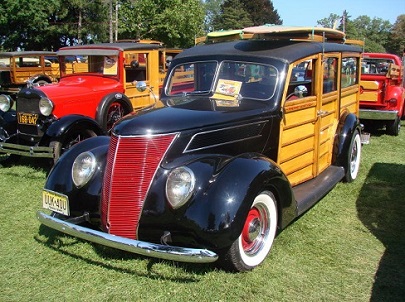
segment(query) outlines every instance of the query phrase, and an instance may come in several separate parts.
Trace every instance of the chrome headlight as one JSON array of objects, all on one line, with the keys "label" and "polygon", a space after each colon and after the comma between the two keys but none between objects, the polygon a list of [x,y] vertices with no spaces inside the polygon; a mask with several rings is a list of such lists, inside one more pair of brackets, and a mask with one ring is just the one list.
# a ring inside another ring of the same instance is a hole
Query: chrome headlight
[{"label": "chrome headlight", "polygon": [[77,188],[80,188],[87,184],[88,182],[94,174],[96,170],[96,166],[97,162],[95,157],[93,153],[89,152],[83,152],[77,156],[73,164],[72,169],[72,179]]},{"label": "chrome headlight", "polygon": [[4,112],[7,112],[12,106],[13,105],[13,101],[11,97],[7,95],[0,95],[0,110]]},{"label": "chrome headlight", "polygon": [[166,195],[169,202],[173,208],[178,208],[187,202],[191,196],[194,190],[195,182],[195,178],[194,174],[190,168],[184,167],[179,167],[174,169],[169,173],[168,178],[166,184]]},{"label": "chrome headlight", "polygon": [[47,116],[48,116],[52,113],[53,109],[54,106],[52,101],[47,98],[43,97],[42,97],[39,102],[39,109],[42,115]]}]

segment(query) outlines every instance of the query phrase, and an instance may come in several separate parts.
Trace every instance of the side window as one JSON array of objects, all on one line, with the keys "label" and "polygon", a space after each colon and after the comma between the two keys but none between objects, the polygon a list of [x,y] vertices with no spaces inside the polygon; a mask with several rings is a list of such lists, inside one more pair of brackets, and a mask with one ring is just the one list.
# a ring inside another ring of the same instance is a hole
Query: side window
[{"label": "side window", "polygon": [[335,58],[330,57],[332,58],[326,58],[323,63],[323,93],[327,93],[329,92],[336,91],[337,89],[337,74],[338,60],[339,59]]},{"label": "side window", "polygon": [[341,82],[341,88],[343,88],[351,86],[357,84],[357,80],[358,78],[357,76],[359,71],[358,64],[358,59],[355,57],[346,57],[342,59]]},{"label": "side window", "polygon": [[287,100],[292,100],[308,96],[313,96],[315,92],[314,86],[315,84],[314,78],[315,74],[316,59],[306,59],[306,60],[293,63],[291,76],[287,92]]}]

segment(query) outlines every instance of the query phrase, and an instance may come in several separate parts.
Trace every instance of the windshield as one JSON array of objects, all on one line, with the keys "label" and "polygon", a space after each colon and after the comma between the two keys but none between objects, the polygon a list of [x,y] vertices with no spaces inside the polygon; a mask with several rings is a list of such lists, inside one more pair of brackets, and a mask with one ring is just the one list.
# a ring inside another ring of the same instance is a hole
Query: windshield
[{"label": "windshield", "polygon": [[212,61],[196,62],[177,65],[170,75],[166,89],[166,94],[170,96],[198,94],[212,94],[212,98],[221,101],[228,102],[231,106],[233,101],[237,101],[241,99],[248,99],[265,100],[269,99],[273,96],[279,73],[274,66],[242,61],[226,61],[220,62]]},{"label": "windshield", "polygon": [[80,73],[96,73],[102,75],[109,75],[116,76],[118,72],[118,56],[106,55],[70,55],[66,56],[60,56],[60,61],[62,64],[61,69],[62,75]]}]

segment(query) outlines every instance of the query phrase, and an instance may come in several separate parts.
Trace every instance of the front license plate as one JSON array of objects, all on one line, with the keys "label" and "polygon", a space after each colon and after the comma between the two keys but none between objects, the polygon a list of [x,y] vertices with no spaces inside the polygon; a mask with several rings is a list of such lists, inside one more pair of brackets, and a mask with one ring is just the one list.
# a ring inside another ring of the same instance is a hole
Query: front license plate
[{"label": "front license plate", "polygon": [[47,190],[43,190],[43,207],[52,211],[55,212],[68,216],[70,215],[69,205],[69,201],[67,196],[59,193]]},{"label": "front license plate", "polygon": [[32,113],[18,113],[18,122],[19,124],[30,125],[36,125],[38,118],[38,114]]}]

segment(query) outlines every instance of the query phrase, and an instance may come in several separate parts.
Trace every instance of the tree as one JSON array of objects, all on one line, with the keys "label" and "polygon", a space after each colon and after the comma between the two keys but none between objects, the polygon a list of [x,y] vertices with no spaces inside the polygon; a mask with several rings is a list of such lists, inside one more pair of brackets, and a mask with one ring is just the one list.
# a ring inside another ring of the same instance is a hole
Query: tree
[{"label": "tree", "polygon": [[403,15],[398,16],[395,23],[394,24],[390,33],[387,45],[386,44],[387,51],[391,53],[396,54],[402,57],[405,52],[405,14],[401,14]]},{"label": "tree", "polygon": [[242,2],[245,9],[250,15],[250,19],[253,21],[253,25],[256,26],[260,25],[269,24],[281,25],[283,22],[278,14],[277,10],[275,10],[272,1],[266,0],[253,0],[249,1],[244,1]]},{"label": "tree", "polygon": [[250,26],[254,24],[250,17],[250,15],[245,9],[241,1],[237,0],[226,0],[221,6],[220,14],[215,17],[212,23],[213,30],[224,30],[239,29]]},{"label": "tree", "polygon": [[348,39],[365,40],[365,52],[386,52],[389,43],[390,31],[392,27],[389,21],[378,18],[371,18],[365,15],[360,16],[353,20],[346,10],[345,10],[341,16],[336,14],[330,14],[329,17],[316,21],[319,25],[330,28],[336,28],[345,32]]},{"label": "tree", "polygon": [[158,0],[151,0],[135,1],[126,0],[121,3],[119,22],[120,34],[120,38],[148,38],[158,40],[164,42],[167,46],[174,47],[188,47],[193,45],[195,37],[203,34],[204,16],[204,5],[198,0],[174,0],[170,1]]},{"label": "tree", "polygon": [[[106,27],[105,23],[106,17],[106,10],[100,0],[94,0],[90,1],[82,0],[39,0],[35,1],[23,0],[3,0],[0,4],[0,12],[5,13],[0,19],[0,34],[2,46],[4,50],[15,50],[19,49],[30,50],[56,50],[63,46],[89,42],[90,39],[102,42],[105,38]],[[80,20],[85,20],[85,22],[80,22]]]},{"label": "tree", "polygon": [[213,20],[219,16],[221,12],[221,5],[223,4],[223,0],[206,0],[205,3],[205,15],[204,28],[205,32],[208,32],[213,31],[212,24]]}]

